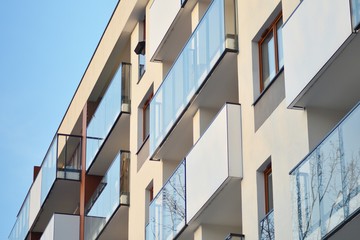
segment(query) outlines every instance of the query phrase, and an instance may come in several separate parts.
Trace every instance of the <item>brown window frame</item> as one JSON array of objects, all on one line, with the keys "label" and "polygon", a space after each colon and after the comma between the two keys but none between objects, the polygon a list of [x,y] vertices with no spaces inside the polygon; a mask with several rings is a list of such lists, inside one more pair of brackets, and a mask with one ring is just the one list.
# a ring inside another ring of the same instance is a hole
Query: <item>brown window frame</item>
[{"label": "brown window frame", "polygon": [[[273,208],[271,209],[269,209],[269,205],[270,201],[269,197],[269,185],[268,178],[269,180],[269,175],[272,174],[272,167],[270,163],[265,170],[264,169],[264,173],[263,171],[264,177],[264,182],[265,200],[265,212],[266,214],[270,212]],[[273,198],[272,201],[273,203]]]},{"label": "brown window frame", "polygon": [[[264,86],[263,71],[263,62],[262,45],[270,33],[273,33],[274,42],[275,60],[275,66],[276,74],[278,74],[280,70],[279,65],[278,41],[277,30],[277,25],[280,20],[282,20],[282,11],[275,19],[270,26],[266,30],[261,37],[260,41],[258,43],[259,58],[260,74],[260,92],[263,92],[267,86],[266,87]],[[268,85],[269,86],[270,82]]]},{"label": "brown window frame", "polygon": [[147,139],[150,134],[150,132],[148,128],[148,133],[146,133],[146,121],[148,120],[150,123],[150,119],[147,119],[146,116],[146,112],[149,107],[150,107],[150,103],[152,99],[153,95],[153,93],[151,93],[147,100],[145,102],[142,109],[142,121],[143,125],[142,138],[143,142]]}]

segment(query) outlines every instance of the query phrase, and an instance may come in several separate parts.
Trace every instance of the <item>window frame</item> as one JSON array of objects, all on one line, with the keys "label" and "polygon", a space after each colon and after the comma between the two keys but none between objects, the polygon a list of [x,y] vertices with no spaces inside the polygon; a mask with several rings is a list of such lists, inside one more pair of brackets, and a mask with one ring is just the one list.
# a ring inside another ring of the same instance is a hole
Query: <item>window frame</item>
[{"label": "window frame", "polygon": [[[264,199],[265,205],[265,214],[267,214],[271,211],[273,210],[273,205],[271,209],[270,209],[269,203],[270,205],[269,186],[269,178],[270,174],[272,179],[272,167],[270,163],[263,172],[264,178],[264,191],[265,195]],[[272,190],[270,191],[273,193],[273,186],[271,186]],[[273,204],[273,194],[272,195],[272,199],[271,200]],[[272,180],[271,182],[273,182]]]},{"label": "window frame", "polygon": [[149,136],[150,134],[150,126],[149,127],[147,135],[146,132],[146,120],[147,120],[149,121],[149,126],[150,124],[150,117],[147,119],[146,114],[147,109],[149,109],[150,112],[150,104],[153,97],[153,93],[151,93],[143,105],[142,110],[142,139],[144,143]]},{"label": "window frame", "polygon": [[[264,92],[264,91],[267,87],[271,85],[271,83],[276,77],[280,71],[282,67],[280,69],[279,64],[279,57],[278,36],[277,25],[282,19],[282,12],[280,12],[280,13],[271,24],[264,32],[261,37],[261,38],[258,43],[259,59],[259,64],[260,84],[260,93]],[[274,43],[275,69],[275,75],[266,86],[264,86],[263,65],[263,56],[262,47],[264,42],[271,33],[273,34]]]}]

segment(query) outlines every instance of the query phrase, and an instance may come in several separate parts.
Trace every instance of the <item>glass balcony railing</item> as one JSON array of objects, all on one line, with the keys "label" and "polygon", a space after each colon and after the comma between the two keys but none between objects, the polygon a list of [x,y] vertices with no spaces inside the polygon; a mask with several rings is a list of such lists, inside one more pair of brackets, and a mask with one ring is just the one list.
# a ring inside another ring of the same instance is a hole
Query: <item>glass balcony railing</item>
[{"label": "glass balcony railing", "polygon": [[131,65],[126,63],[122,63],[119,67],[107,89],[87,127],[87,133],[88,139],[87,139],[86,162],[86,169],[88,169],[95,158],[98,152],[119,116],[120,112],[130,112],[130,71]]},{"label": "glass balcony railing", "polygon": [[193,33],[164,79],[162,84],[152,99],[150,106],[150,152],[152,156],[155,151],[162,142],[179,117],[201,87],[226,50],[237,50],[236,36],[235,5],[234,0],[213,0],[204,16]]},{"label": "glass balcony railing", "polygon": [[106,225],[109,220],[118,207],[122,204],[127,206],[129,203],[129,175],[130,157],[130,153],[121,151],[116,157],[101,182],[99,186],[90,200],[87,209],[87,214],[85,222],[85,239],[91,240],[92,239],[96,239]]},{"label": "glass balcony railing", "polygon": [[54,182],[58,178],[63,179],[76,180],[80,180],[81,162],[81,137],[71,135],[57,134],[53,140],[42,164],[41,169],[42,173],[41,180],[41,205],[43,204]]},{"label": "glass balcony railing", "polygon": [[29,210],[30,206],[29,195],[28,195],[25,200],[21,209],[17,217],[17,219],[13,228],[10,234],[8,239],[11,240],[24,240],[29,230]]},{"label": "glass balcony railing", "polygon": [[359,139],[360,133],[360,108],[358,104],[316,148],[306,156],[306,157],[291,173],[291,179],[294,220],[293,227],[294,235],[294,239],[320,239],[345,221],[360,208],[360,143]]},{"label": "glass balcony railing", "polygon": [[260,225],[260,240],[274,240],[275,238],[274,218],[274,211],[272,210],[261,220]]},{"label": "glass balcony railing", "polygon": [[173,239],[176,235],[180,233],[185,226],[186,222],[185,195],[185,159],[178,167],[173,174],[166,183],[158,194],[153,200],[150,204],[149,211],[149,223],[146,228],[146,240],[160,240]]},{"label": "glass balcony railing", "polygon": [[351,0],[352,14],[352,24],[354,29],[358,29],[360,25],[360,0]]}]

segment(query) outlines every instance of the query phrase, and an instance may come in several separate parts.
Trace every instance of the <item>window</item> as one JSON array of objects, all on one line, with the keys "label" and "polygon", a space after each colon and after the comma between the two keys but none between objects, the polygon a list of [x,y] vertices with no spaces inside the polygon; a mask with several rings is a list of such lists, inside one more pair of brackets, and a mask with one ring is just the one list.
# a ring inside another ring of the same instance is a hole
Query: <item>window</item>
[{"label": "window", "polygon": [[140,22],[139,23],[139,41],[134,51],[138,56],[138,71],[139,80],[141,79],[145,72],[146,68],[146,61],[145,48],[146,30],[146,20],[144,16],[144,20]]},{"label": "window", "polygon": [[276,75],[282,68],[284,64],[283,59],[282,26],[283,22],[282,21],[282,14],[280,14],[275,20],[271,26],[265,32],[259,42],[259,46],[260,76],[260,91],[262,92],[270,83],[274,79]]},{"label": "window", "polygon": [[273,208],[273,196],[272,177],[272,171],[271,164],[265,169],[264,173],[264,177],[265,203],[265,212],[266,214],[270,212]]},{"label": "window", "polygon": [[142,108],[143,114],[142,112],[143,120],[143,140],[144,142],[149,135],[150,133],[150,104],[153,94],[151,94],[149,98],[146,101],[143,106],[143,110]]}]

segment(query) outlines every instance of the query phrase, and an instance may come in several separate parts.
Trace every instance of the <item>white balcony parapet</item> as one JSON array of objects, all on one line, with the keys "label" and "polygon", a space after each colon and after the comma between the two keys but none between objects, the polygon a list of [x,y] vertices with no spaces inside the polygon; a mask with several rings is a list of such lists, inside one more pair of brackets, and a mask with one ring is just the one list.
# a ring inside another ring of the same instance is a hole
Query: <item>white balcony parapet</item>
[{"label": "white balcony parapet", "polygon": [[[283,40],[286,89],[286,102],[289,107],[304,107],[308,103],[305,101],[299,102],[305,93],[312,87],[320,73],[325,70],[326,66],[330,60],[350,37],[354,31],[353,25],[358,24],[360,14],[359,10],[360,2],[357,0],[352,0],[352,11],[349,0],[333,0],[330,5],[328,0],[319,0],[315,1],[307,0],[303,0],[299,5],[283,26]],[[340,81],[338,79],[333,81]]]},{"label": "white balcony parapet", "polygon": [[41,240],[77,240],[79,239],[80,221],[80,217],[77,215],[55,214],[54,214],[42,235],[40,239]]},{"label": "white balcony parapet", "polygon": [[152,4],[150,9],[149,20],[150,23],[148,27],[152,27],[149,32],[149,38],[148,36],[149,42],[149,56],[152,57],[156,52],[164,39],[170,28],[172,24],[175,20],[181,8],[181,0],[155,0]]}]

